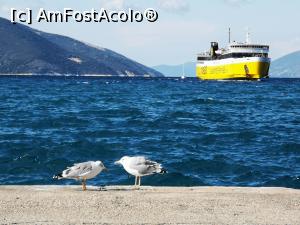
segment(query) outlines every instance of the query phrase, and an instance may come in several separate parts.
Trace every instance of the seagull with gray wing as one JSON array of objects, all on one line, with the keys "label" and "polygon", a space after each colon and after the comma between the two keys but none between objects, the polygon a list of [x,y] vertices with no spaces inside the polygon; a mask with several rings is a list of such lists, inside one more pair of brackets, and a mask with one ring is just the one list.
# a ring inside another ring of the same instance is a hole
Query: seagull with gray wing
[{"label": "seagull with gray wing", "polygon": [[120,165],[122,165],[125,170],[130,174],[134,176],[135,176],[135,186],[140,186],[141,184],[141,177],[158,173],[159,174],[163,174],[167,172],[162,166],[162,165],[156,162],[148,160],[148,159],[142,156],[128,157],[130,156],[125,156],[120,159],[120,160],[115,162],[115,164]]},{"label": "seagull with gray wing", "polygon": [[87,161],[89,162],[77,163],[75,164],[71,167],[69,167],[61,173],[54,176],[52,177],[55,179],[70,179],[81,180],[82,182],[82,187],[85,192],[86,188],[86,180],[91,179],[95,177],[101,172],[104,170],[108,170],[106,168],[101,161]]}]

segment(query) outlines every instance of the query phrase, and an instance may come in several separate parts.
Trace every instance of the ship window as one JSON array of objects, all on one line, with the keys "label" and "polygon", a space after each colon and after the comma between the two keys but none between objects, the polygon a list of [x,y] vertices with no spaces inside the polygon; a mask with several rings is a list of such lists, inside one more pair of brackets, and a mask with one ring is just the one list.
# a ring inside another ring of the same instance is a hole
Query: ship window
[{"label": "ship window", "polygon": [[268,54],[263,53],[265,54],[251,53],[231,53],[229,54],[221,55],[217,58],[219,59],[234,58],[252,57],[268,57]]},{"label": "ship window", "polygon": [[197,59],[199,61],[208,60],[212,60],[212,58],[210,57],[202,56],[198,56]]}]

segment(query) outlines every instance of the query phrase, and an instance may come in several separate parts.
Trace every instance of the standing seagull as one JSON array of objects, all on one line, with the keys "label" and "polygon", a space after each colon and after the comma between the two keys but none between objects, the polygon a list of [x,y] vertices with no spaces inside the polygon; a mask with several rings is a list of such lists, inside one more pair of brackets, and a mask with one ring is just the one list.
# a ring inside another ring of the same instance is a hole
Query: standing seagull
[{"label": "standing seagull", "polygon": [[108,170],[106,168],[101,161],[89,161],[87,162],[79,163],[75,164],[71,167],[69,167],[61,173],[54,176],[52,177],[55,179],[70,179],[81,180],[82,182],[82,187],[85,192],[86,188],[86,180],[91,179],[95,177],[101,172],[104,170]]},{"label": "standing seagull", "polygon": [[138,156],[134,157],[125,156],[120,159],[120,160],[115,162],[115,164],[120,165],[122,165],[125,170],[130,174],[135,176],[135,185],[141,186],[141,177],[144,176],[151,175],[156,173],[163,174],[167,172],[159,163],[152,161],[149,160],[142,156]]}]

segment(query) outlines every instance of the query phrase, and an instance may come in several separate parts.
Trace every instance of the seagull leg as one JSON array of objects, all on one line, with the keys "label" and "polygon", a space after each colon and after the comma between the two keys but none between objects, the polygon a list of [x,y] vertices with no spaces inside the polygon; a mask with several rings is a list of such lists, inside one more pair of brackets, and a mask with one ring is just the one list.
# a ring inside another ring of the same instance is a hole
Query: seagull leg
[{"label": "seagull leg", "polygon": [[82,185],[83,191],[86,191],[86,179],[83,179],[82,181]]},{"label": "seagull leg", "polygon": [[138,186],[141,186],[141,177],[138,177]]},{"label": "seagull leg", "polygon": [[135,176],[135,186],[137,186],[137,182],[138,178],[139,177]]}]

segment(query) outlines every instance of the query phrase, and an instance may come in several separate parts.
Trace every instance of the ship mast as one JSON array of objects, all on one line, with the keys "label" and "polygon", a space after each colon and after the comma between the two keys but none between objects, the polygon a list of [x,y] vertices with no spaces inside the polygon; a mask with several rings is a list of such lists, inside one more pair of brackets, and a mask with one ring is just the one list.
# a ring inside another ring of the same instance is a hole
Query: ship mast
[{"label": "ship mast", "polygon": [[246,42],[246,44],[249,44],[251,42],[249,29],[247,26]]},{"label": "ship mast", "polygon": [[230,45],[231,41],[231,28],[229,26],[229,41],[228,39]]}]

